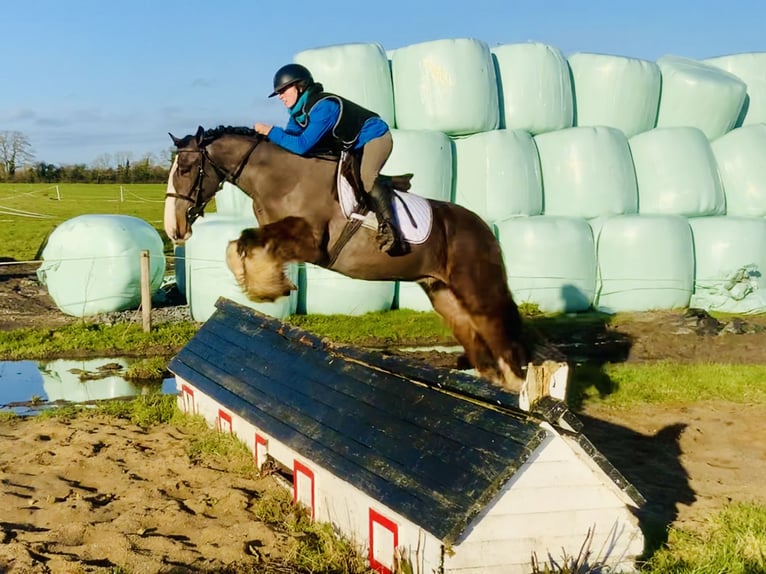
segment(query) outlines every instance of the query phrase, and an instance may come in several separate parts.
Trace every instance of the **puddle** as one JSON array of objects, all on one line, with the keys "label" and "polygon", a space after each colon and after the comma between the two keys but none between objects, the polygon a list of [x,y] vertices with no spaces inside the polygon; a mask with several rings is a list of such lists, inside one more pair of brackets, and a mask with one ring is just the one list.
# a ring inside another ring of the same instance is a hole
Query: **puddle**
[{"label": "puddle", "polygon": [[[77,403],[136,396],[157,389],[161,383],[138,383],[126,380],[123,375],[134,359],[116,358],[83,360],[61,359],[50,361],[0,361],[0,412],[13,412],[20,415],[34,414],[41,409],[54,404]],[[175,378],[162,380],[161,389],[163,393],[176,394]]]}]

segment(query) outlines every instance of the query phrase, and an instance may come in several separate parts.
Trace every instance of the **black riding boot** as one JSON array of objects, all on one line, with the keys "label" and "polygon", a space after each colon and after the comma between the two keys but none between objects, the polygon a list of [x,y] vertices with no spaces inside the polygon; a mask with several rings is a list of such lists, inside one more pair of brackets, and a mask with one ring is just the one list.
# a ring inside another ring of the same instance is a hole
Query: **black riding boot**
[{"label": "black riding boot", "polygon": [[408,246],[404,240],[397,223],[393,208],[394,193],[389,185],[376,181],[375,185],[368,193],[370,200],[370,206],[377,216],[378,222],[378,230],[376,239],[378,243],[380,250],[391,255],[400,255],[409,251]]}]

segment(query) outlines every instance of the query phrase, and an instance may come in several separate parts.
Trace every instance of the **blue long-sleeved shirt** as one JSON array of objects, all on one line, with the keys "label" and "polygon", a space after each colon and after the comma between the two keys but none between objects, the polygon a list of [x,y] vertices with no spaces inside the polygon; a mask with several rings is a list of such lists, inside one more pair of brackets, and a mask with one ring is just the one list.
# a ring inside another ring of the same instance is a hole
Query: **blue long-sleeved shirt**
[{"label": "blue long-sleeved shirt", "polygon": [[[340,113],[340,106],[336,99],[326,98],[316,103],[312,108],[309,115],[310,119],[307,126],[303,129],[291,115],[285,128],[274,126],[269,133],[269,139],[274,143],[296,154],[305,155],[317,144],[324,135],[334,127],[338,120]],[[380,117],[374,117],[367,120],[360,131],[360,135],[355,145],[357,149],[365,145],[369,141],[382,135],[389,130],[388,126]]]}]

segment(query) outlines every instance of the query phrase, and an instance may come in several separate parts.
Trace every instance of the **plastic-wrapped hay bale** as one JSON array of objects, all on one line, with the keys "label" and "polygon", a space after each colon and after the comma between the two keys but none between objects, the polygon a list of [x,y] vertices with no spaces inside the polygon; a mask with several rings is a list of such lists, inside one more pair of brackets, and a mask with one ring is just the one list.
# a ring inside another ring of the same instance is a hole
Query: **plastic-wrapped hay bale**
[{"label": "plastic-wrapped hay bale", "polygon": [[368,281],[350,278],[339,273],[311,264],[305,264],[300,287],[300,296],[299,309],[307,314],[320,314],[327,315],[334,314],[361,315],[369,312],[390,310],[393,302],[396,283],[392,281]]},{"label": "plastic-wrapped hay bale", "polygon": [[548,215],[557,215],[589,218],[608,215],[635,213],[637,209],[637,193],[635,172],[627,139],[619,129],[606,127],[577,127],[538,135],[534,137],[540,158],[543,186],[543,214]]},{"label": "plastic-wrapped hay bale", "polygon": [[396,124],[399,129],[420,129],[442,131],[449,135],[463,135],[496,129],[499,121],[498,93],[494,66],[488,46],[482,41],[471,39],[446,39],[410,45],[398,49],[393,53],[391,62],[392,70]]},{"label": "plastic-wrapped hay bale", "polygon": [[395,119],[392,81],[389,60],[385,51],[381,45],[374,43],[350,43],[305,50],[295,55],[294,61],[307,67],[316,81],[321,83],[326,91],[337,94],[379,114],[393,128]]},{"label": "plastic-wrapped hay bale", "polygon": [[43,262],[37,272],[39,280],[46,286],[51,297],[62,312],[73,316],[82,317],[108,312],[137,309],[141,300],[141,252],[148,249],[150,266],[149,274],[150,288],[153,294],[162,285],[165,269],[165,259],[162,240],[158,232],[148,223],[140,218],[122,215],[88,214],[70,219],[56,227],[49,237],[42,254]]},{"label": "plastic-wrapped hay bale", "polygon": [[536,134],[572,127],[574,108],[570,72],[566,58],[558,48],[541,43],[532,42],[528,43],[507,44],[494,47],[490,50],[495,63],[499,89],[500,128],[521,129]]},{"label": "plastic-wrapped hay bale", "polygon": [[216,193],[215,198],[216,214],[224,216],[247,218],[255,221],[252,199],[243,191],[240,188],[229,182],[224,182],[220,190]]},{"label": "plastic-wrapped hay bale", "polygon": [[736,126],[760,123],[766,123],[766,52],[751,52],[722,56],[703,60],[704,63],[714,66],[734,75],[744,81],[747,86],[747,96]]},{"label": "plastic-wrapped hay bale", "polygon": [[626,215],[612,217],[601,221],[601,226],[596,238],[596,248],[598,271],[597,292],[594,307],[603,312],[643,311],[659,309],[670,309],[687,307],[693,290],[694,272],[694,253],[689,221],[682,216],[666,215]]},{"label": "plastic-wrapped hay bale", "polygon": [[444,201],[450,201],[453,183],[453,153],[451,140],[442,132],[426,130],[411,130],[391,129],[394,144],[392,152],[382,171],[386,175],[413,174],[411,192],[426,198]]},{"label": "plastic-wrapped hay bale", "polygon": [[662,83],[658,116],[656,127],[690,126],[700,128],[710,140],[714,140],[732,129],[738,120],[746,95],[747,87],[744,82],[735,76],[713,66],[694,60],[673,56],[663,56],[657,60],[662,76]]},{"label": "plastic-wrapped hay bale", "polygon": [[542,187],[539,158],[534,140],[528,132],[521,130],[493,130],[454,140],[455,150],[455,202],[473,211],[488,222],[500,221],[516,215],[539,215],[542,211]]},{"label": "plastic-wrapped hay bale", "polygon": [[716,159],[726,199],[726,214],[737,215],[762,217],[766,215],[766,124],[752,124],[731,131],[712,143],[712,150]]},{"label": "plastic-wrapped hay bale", "polygon": [[759,218],[722,216],[720,217],[696,218],[689,221],[693,236],[696,268],[694,293],[689,305],[707,310],[731,313],[766,313],[766,220]]},{"label": "plastic-wrapped hay bale", "polygon": [[720,214],[725,213],[725,200],[716,162],[710,143],[698,127],[671,127],[654,129],[635,136],[629,140],[638,182],[639,213],[670,214],[683,215],[690,217]]},{"label": "plastic-wrapped hay bale", "polygon": [[627,138],[655,127],[657,117],[660,93],[661,76],[659,67],[655,62],[619,56],[585,53],[577,53],[569,56],[568,61],[570,66],[574,91],[575,118],[574,123],[578,126],[608,126],[621,129]]},{"label": "plastic-wrapped hay bale", "polygon": [[186,299],[186,281],[185,258],[185,245],[176,245],[174,248],[174,257],[173,266],[175,277],[175,281],[178,291]]},{"label": "plastic-wrapped hay bale", "polygon": [[[226,249],[230,241],[238,238],[242,230],[254,226],[253,220],[249,218],[223,216],[212,214],[194,223],[194,232],[186,243],[185,258],[186,292],[192,318],[200,323],[205,321],[215,312],[215,303],[219,297],[225,297],[238,303],[279,319],[295,313],[298,299],[296,291],[273,302],[256,302],[248,299],[240,287],[226,264]],[[295,263],[287,266],[287,276],[298,286],[298,267]]]},{"label": "plastic-wrapped hay bale", "polygon": [[543,312],[577,312],[589,309],[594,300],[596,285],[596,256],[592,230],[585,219],[551,216],[515,217],[495,224],[508,275],[509,285],[517,305],[525,302],[536,303]]}]

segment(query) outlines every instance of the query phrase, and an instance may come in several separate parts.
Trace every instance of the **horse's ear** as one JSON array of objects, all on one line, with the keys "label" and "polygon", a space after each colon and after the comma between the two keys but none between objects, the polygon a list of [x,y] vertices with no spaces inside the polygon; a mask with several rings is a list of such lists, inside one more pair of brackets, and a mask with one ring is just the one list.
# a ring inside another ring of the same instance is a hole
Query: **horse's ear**
[{"label": "horse's ear", "polygon": [[198,144],[201,144],[204,133],[204,128],[200,125],[195,136],[196,139]]},{"label": "horse's ear", "polygon": [[175,137],[172,133],[168,132],[168,134],[171,138],[175,146],[178,147],[181,140],[180,139]]}]

